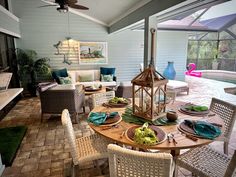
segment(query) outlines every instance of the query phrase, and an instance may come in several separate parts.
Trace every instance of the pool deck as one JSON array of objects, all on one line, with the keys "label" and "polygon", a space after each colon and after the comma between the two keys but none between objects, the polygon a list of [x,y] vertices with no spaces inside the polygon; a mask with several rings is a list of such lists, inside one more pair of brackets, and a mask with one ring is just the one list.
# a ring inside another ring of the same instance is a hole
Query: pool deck
[{"label": "pool deck", "polygon": [[185,76],[185,80],[189,85],[189,87],[190,91],[188,96],[184,93],[179,94],[176,100],[188,102],[191,102],[197,104],[201,103],[206,105],[209,106],[211,102],[211,98],[213,97],[218,98],[224,100],[233,104],[236,104],[236,95],[233,95],[225,92],[224,88],[227,88],[236,87],[236,84],[229,83],[227,82],[223,82],[215,80],[203,78],[199,78],[190,76]]}]

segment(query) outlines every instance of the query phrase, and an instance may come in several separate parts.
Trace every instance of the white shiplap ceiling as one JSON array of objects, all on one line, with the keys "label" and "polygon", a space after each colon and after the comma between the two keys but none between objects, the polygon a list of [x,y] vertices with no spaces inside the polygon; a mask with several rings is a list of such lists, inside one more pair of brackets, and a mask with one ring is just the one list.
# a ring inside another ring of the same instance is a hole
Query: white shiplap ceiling
[{"label": "white shiplap ceiling", "polygon": [[[79,10],[70,8],[71,12],[79,15],[99,23],[105,25],[105,26],[109,26],[116,22],[125,16],[129,14],[147,3],[151,1],[152,0],[78,0],[78,4],[85,6],[89,8],[89,10]],[[55,2],[55,0],[42,0],[43,2],[51,4],[53,2]]]}]

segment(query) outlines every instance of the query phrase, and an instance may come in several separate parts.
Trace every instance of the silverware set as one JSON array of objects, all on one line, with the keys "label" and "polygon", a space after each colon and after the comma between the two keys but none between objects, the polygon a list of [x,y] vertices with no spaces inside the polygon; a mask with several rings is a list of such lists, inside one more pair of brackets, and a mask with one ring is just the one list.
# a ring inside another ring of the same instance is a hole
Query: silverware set
[{"label": "silverware set", "polygon": [[[167,140],[170,144],[171,142],[171,138],[172,140],[172,141],[176,146],[177,142],[174,137],[174,133],[169,133],[167,136]],[[179,133],[183,136],[194,141],[197,141],[198,139],[198,138],[189,134],[181,133],[183,132],[177,132]]]},{"label": "silverware set", "polygon": [[123,125],[119,124],[114,124],[116,125],[110,125],[101,127],[101,130],[108,130],[113,128],[117,128],[121,127],[123,130],[121,134],[120,135],[121,140],[122,139],[126,131],[126,129]]},{"label": "silverware set", "polygon": [[174,144],[175,146],[177,143],[177,142],[174,137],[174,134],[173,133],[170,133],[167,135],[167,139],[170,144],[171,142],[171,138],[172,140],[172,141]]}]

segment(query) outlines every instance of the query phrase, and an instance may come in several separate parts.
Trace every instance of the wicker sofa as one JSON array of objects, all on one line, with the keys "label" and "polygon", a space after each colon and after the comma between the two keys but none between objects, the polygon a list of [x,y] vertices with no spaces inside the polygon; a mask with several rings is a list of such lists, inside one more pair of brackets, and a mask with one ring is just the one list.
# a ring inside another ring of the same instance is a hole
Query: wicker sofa
[{"label": "wicker sofa", "polygon": [[[73,84],[78,85],[76,84],[81,84],[85,86],[91,86],[95,84],[101,84],[102,86],[115,87],[117,83],[116,82],[116,78],[114,75],[113,80],[112,82],[104,82],[100,81],[100,70],[70,70],[68,71],[67,71],[69,76],[71,77],[72,81]],[[86,75],[92,75],[92,81],[84,82],[79,81],[79,76],[83,76]]]}]

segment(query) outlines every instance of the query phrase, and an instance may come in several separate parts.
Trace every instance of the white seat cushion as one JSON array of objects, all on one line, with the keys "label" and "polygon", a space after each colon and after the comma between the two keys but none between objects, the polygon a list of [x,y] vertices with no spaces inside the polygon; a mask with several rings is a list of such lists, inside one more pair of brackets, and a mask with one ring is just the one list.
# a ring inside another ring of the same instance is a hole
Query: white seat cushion
[{"label": "white seat cushion", "polygon": [[77,82],[76,85],[79,84],[81,84],[85,86],[86,87],[87,86],[91,86],[95,84],[101,84],[103,86],[116,86],[116,82],[115,81],[109,82],[94,81],[92,82]]},{"label": "white seat cushion", "polygon": [[101,82],[102,86],[116,86],[116,82],[114,81],[110,82]]},{"label": "white seat cushion", "polygon": [[96,83],[93,81],[91,82],[76,82],[76,85],[81,84],[85,86],[85,87],[94,85]]},{"label": "white seat cushion", "polygon": [[167,84],[167,88],[170,89],[176,89],[184,87],[188,87],[188,83],[181,81],[173,80],[169,80]]},{"label": "white seat cushion", "polygon": [[67,71],[69,76],[70,77],[71,77],[72,84],[75,84],[77,80],[77,76],[76,71]]}]

